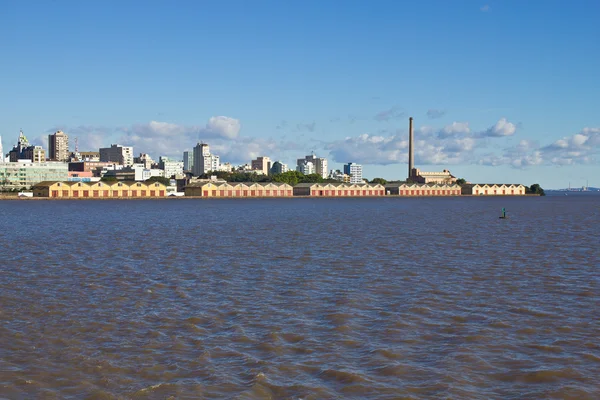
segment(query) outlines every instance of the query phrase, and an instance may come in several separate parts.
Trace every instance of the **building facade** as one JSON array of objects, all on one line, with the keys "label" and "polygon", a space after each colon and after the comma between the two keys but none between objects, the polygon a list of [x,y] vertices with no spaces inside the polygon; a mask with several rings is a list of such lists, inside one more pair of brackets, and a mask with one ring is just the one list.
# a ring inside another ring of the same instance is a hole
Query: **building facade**
[{"label": "building facade", "polygon": [[71,152],[69,156],[69,161],[72,162],[82,161],[89,162],[100,162],[100,153],[98,152],[89,151],[85,151],[83,152]]},{"label": "building facade", "polygon": [[455,183],[457,179],[451,174],[449,170],[444,170],[440,172],[424,172],[417,168],[413,168],[411,173],[410,180],[414,183],[418,183],[427,184],[431,183],[446,184],[450,184]]},{"label": "building facade", "polygon": [[467,184],[462,186],[462,195],[485,196],[491,196],[522,195],[526,195],[526,189],[524,185],[520,184]]},{"label": "building facade", "polygon": [[313,171],[312,173],[316,173],[326,179],[328,175],[328,163],[326,158],[320,158],[313,154],[306,156],[302,159],[297,159],[297,165],[296,170],[300,172],[304,170],[308,169],[308,163],[311,163]]},{"label": "building facade", "polygon": [[362,165],[354,163],[347,163],[349,164],[345,164],[343,170],[344,174],[349,175],[350,177],[350,183],[356,184],[359,183],[363,183],[362,170]]},{"label": "building facade", "polygon": [[332,179],[341,182],[346,183],[350,183],[350,175],[346,174],[339,170],[331,170],[329,175],[329,179]]},{"label": "building facade", "polygon": [[219,171],[220,167],[220,157],[217,155],[211,155],[209,145],[204,143],[198,143],[193,150],[193,162],[192,173],[197,176],[203,175],[212,171]]},{"label": "building facade", "polygon": [[288,165],[283,163],[279,161],[275,161],[272,165],[270,170],[271,174],[279,174],[284,173],[288,171]]},{"label": "building facade", "polygon": [[302,183],[294,186],[293,191],[295,196],[326,197],[358,197],[385,196],[385,187],[380,184],[361,184],[341,183],[338,182],[334,183]]},{"label": "building facade", "polygon": [[257,171],[262,171],[262,174],[267,175],[270,173],[271,167],[271,161],[269,157],[263,156],[261,157],[257,157],[257,159],[251,161],[251,166],[252,170]]},{"label": "building facade", "polygon": [[23,154],[24,150],[31,146],[27,139],[22,130],[21,130],[19,134],[18,142],[9,153],[9,162],[16,162],[20,159],[26,159]]},{"label": "building facade", "polygon": [[58,161],[67,162],[69,159],[69,147],[68,136],[63,131],[59,130],[53,134],[48,135],[48,158],[52,161]]},{"label": "building facade", "polygon": [[100,162],[111,162],[126,166],[130,166],[134,164],[133,155],[133,148],[128,146],[123,146],[116,144],[111,144],[111,147],[107,148],[100,148]]},{"label": "building facade", "polygon": [[141,164],[147,169],[151,169],[156,163],[149,154],[145,153],[140,153],[140,155],[139,156],[134,158],[134,164]]},{"label": "building facade", "polygon": [[309,161],[303,160],[302,163],[297,166],[297,171],[301,172],[302,174],[307,175],[314,174],[315,172],[315,168],[313,163]]},{"label": "building facade", "polygon": [[30,160],[21,160],[17,162],[12,162],[0,163],[0,187],[7,189],[28,189],[41,182],[50,180],[61,181],[66,181],[68,178],[68,164],[60,162],[50,162],[34,163]]},{"label": "building facade", "polygon": [[245,198],[268,197],[293,197],[293,188],[290,184],[275,182],[263,182],[259,183],[253,182],[228,182],[206,181],[202,181],[187,184],[184,189],[186,196],[218,198]]},{"label": "building facade", "polygon": [[147,183],[141,182],[72,182],[58,181],[44,181],[32,187],[34,197],[61,198],[75,199],[122,198],[162,198],[166,196],[166,186],[158,182]]},{"label": "building facade", "polygon": [[40,146],[30,146],[25,148],[22,153],[23,159],[30,160],[35,163],[42,163],[46,161],[46,157],[45,150]]},{"label": "building facade", "polygon": [[41,163],[46,161],[46,157],[45,150],[40,146],[34,146],[30,144],[25,136],[21,130],[17,143],[9,153],[9,162],[17,162],[20,160],[29,160],[35,163]]},{"label": "building facade", "polygon": [[192,171],[193,165],[194,165],[193,160],[193,151],[184,151],[183,154],[183,167],[184,171]]},{"label": "building facade", "polygon": [[181,176],[184,174],[184,169],[183,162],[181,161],[166,161],[162,163],[162,168],[164,171],[164,176],[168,178],[176,177]]},{"label": "building facade", "polygon": [[390,195],[401,196],[457,196],[461,195],[461,187],[456,184],[429,184],[407,183],[385,184],[386,193]]}]

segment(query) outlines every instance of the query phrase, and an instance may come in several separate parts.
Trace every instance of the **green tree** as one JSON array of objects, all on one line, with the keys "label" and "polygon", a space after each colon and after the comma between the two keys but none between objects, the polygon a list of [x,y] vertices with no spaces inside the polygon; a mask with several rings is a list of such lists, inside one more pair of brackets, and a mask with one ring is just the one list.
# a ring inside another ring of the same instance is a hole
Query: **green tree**
[{"label": "green tree", "polygon": [[531,194],[536,194],[541,196],[545,196],[545,193],[543,188],[538,184],[534,184],[529,187],[527,192]]},{"label": "green tree", "polygon": [[371,180],[370,183],[375,184],[379,184],[384,185],[388,183],[387,180],[386,180],[382,178],[378,178],[378,177]]},{"label": "green tree", "polygon": [[115,182],[119,180],[114,176],[104,176],[99,180],[106,182]]},{"label": "green tree", "polygon": [[288,184],[294,186],[299,183],[304,179],[304,175],[298,171],[289,171],[280,174],[276,174],[272,176],[272,181],[275,182],[287,183]]},{"label": "green tree", "polygon": [[456,180],[456,184],[459,184],[457,185],[462,186],[466,184],[466,180],[464,178],[460,178]]},{"label": "green tree", "polygon": [[170,184],[170,179],[165,177],[155,176],[153,176],[151,177],[144,182],[149,183],[151,183],[156,182],[164,184],[165,186],[169,186]]},{"label": "green tree", "polygon": [[307,175],[302,175],[302,178],[301,178],[299,183],[321,183],[325,180],[324,179],[321,175],[315,173]]}]

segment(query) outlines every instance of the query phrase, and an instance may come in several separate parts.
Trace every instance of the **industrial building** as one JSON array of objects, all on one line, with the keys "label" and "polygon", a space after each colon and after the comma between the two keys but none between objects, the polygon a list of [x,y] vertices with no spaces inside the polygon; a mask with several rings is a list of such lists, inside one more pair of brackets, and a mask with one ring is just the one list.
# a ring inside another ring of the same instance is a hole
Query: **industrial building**
[{"label": "industrial building", "polygon": [[166,187],[163,183],[155,182],[148,183],[142,182],[76,182],[54,181],[46,181],[32,186],[33,197],[60,198],[78,199],[97,198],[160,198],[166,196]]},{"label": "industrial building", "polygon": [[493,196],[516,195],[525,195],[526,189],[524,185],[520,184],[467,184],[462,186],[462,195],[487,196]]},{"label": "industrial building", "polygon": [[336,182],[334,183],[301,183],[294,186],[293,189],[294,196],[328,197],[355,197],[378,196],[385,196],[385,186],[378,184],[356,184]]},{"label": "industrial building", "polygon": [[414,167],[414,142],[413,119],[411,116],[409,119],[409,152],[408,175],[408,180],[414,183],[418,183],[427,184],[431,183],[446,184],[451,184],[457,181],[456,177],[452,176],[449,170],[444,169],[442,172],[424,172]]},{"label": "industrial building", "polygon": [[428,184],[406,183],[393,183],[391,184],[386,184],[385,188],[387,195],[404,196],[456,196],[461,195],[461,187],[456,184]]},{"label": "industrial building", "polygon": [[237,182],[202,181],[190,183],[184,187],[185,196],[205,197],[228,198],[269,197],[293,197],[293,189],[291,185],[285,183],[273,182]]}]

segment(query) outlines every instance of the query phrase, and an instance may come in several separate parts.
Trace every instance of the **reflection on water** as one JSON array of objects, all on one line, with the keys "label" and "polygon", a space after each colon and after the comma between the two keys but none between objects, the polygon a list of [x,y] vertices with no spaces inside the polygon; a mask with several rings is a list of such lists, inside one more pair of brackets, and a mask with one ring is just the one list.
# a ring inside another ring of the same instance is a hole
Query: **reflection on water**
[{"label": "reflection on water", "polygon": [[[0,398],[273,398],[312,399],[335,398],[597,398],[600,388],[599,213],[600,197],[549,197],[544,198],[344,199],[117,201],[2,201],[0,216]],[[504,206],[510,219],[497,219]]]}]

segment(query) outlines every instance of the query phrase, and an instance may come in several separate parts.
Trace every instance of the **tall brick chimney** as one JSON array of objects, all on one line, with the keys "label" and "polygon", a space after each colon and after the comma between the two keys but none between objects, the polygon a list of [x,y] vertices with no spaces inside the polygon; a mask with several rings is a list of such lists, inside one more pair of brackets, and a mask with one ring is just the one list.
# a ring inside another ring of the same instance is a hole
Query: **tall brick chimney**
[{"label": "tall brick chimney", "polygon": [[409,151],[408,172],[408,178],[410,179],[412,175],[412,171],[414,167],[414,149],[413,144],[414,140],[413,125],[413,119],[411,116],[409,119]]}]

